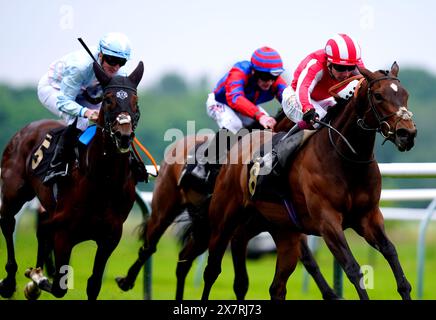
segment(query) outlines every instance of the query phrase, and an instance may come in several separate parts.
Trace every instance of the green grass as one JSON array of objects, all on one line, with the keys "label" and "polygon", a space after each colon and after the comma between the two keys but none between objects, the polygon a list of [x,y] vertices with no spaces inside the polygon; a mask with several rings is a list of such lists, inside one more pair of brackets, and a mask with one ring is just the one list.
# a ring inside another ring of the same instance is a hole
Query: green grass
[{"label": "green grass", "polygon": [[[120,291],[114,280],[116,276],[125,275],[130,266],[136,258],[140,244],[136,237],[135,229],[140,222],[140,216],[137,211],[131,214],[124,227],[123,238],[107,264],[99,300],[139,300],[143,298],[143,271],[139,276],[133,289],[127,292]],[[393,275],[385,259],[352,231],[346,231],[346,235],[355,258],[362,265],[372,265],[374,272],[374,289],[367,289],[371,299],[393,300],[399,299]],[[152,259],[152,298],[158,300],[173,300],[175,295],[176,281],[175,273],[179,247],[170,229],[160,241],[156,252]],[[386,227],[388,235],[396,246],[402,266],[408,279],[412,285],[412,297],[416,298],[417,266],[416,251],[418,222],[389,222]],[[25,269],[36,264],[36,239],[34,225],[35,221],[33,213],[25,212],[17,225],[16,236],[16,254],[19,267],[17,275],[17,291],[12,299],[20,300],[24,299],[23,289],[28,280],[24,275]],[[86,282],[91,273],[96,247],[95,242],[87,241],[74,248],[70,264],[74,270],[74,288],[69,290],[65,298],[71,300],[86,299]],[[257,260],[248,260],[248,268],[250,283],[247,299],[254,300],[262,300],[269,299],[268,289],[272,280],[275,267],[275,254],[268,254]],[[436,299],[436,237],[436,225],[433,221],[429,228],[426,239],[427,247],[424,280],[424,299]],[[233,272],[230,255],[228,252],[224,257],[221,274],[212,289],[210,299],[235,300],[232,288]],[[287,284],[287,299],[310,300],[322,299],[314,282],[310,280],[307,292],[302,292],[303,278],[303,267],[299,264]],[[333,285],[333,257],[321,240],[316,257],[322,271],[330,285]],[[185,299],[197,300],[201,297],[202,287],[202,274],[199,281],[196,285],[194,280],[199,263],[195,262],[186,282]],[[344,298],[349,299],[358,299],[355,289],[344,276]],[[6,253],[4,237],[0,236],[0,266],[3,268],[6,261]],[[51,295],[44,292],[39,299],[45,300],[54,299]],[[5,272],[2,268],[0,278],[5,278]]]}]

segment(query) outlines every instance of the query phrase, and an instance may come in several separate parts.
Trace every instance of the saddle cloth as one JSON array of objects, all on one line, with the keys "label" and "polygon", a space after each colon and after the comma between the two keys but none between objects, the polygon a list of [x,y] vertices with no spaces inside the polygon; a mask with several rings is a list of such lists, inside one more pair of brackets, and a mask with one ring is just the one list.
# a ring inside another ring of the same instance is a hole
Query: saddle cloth
[{"label": "saddle cloth", "polygon": [[55,148],[60,137],[62,133],[65,129],[65,127],[59,127],[61,128],[56,128],[48,132],[45,137],[41,144],[38,145],[36,149],[33,153],[30,161],[31,169],[35,175],[44,180],[45,175],[47,171],[54,153]]}]

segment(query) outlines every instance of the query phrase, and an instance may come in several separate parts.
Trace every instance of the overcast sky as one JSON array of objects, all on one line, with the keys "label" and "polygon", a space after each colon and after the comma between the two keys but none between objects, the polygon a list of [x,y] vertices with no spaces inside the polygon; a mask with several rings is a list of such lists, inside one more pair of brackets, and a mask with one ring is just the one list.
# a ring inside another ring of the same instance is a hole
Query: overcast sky
[{"label": "overcast sky", "polygon": [[112,31],[124,32],[131,40],[133,51],[132,59],[126,66],[130,72],[141,59],[145,64],[145,73],[142,83],[143,87],[150,85],[166,72],[175,71],[193,80],[205,75],[214,84],[234,62],[250,58],[251,53],[260,46],[268,45],[280,52],[289,77],[303,58],[312,51],[323,48],[328,38],[335,33],[346,33],[357,39],[361,45],[364,62],[369,69],[387,69],[395,59],[401,67],[423,67],[436,74],[436,18],[436,1],[362,0],[358,1],[282,0],[214,0],[147,0],[141,1],[121,0],[92,1],[88,0],[52,1],[47,0],[31,1],[18,0],[12,1],[2,0],[0,18],[1,49],[0,54],[0,82],[15,84],[36,84],[51,62],[69,52],[82,49],[76,38],[82,37],[88,45],[96,45],[103,34]]}]

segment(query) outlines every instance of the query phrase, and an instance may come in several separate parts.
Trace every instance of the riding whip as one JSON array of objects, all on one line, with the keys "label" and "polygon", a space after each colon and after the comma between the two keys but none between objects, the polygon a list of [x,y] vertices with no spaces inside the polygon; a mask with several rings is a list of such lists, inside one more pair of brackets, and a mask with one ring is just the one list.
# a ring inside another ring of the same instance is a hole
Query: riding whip
[{"label": "riding whip", "polygon": [[82,39],[82,38],[79,37],[78,40],[90,56],[92,59],[105,74],[106,74],[103,68],[102,67],[95,58],[88,47]]}]

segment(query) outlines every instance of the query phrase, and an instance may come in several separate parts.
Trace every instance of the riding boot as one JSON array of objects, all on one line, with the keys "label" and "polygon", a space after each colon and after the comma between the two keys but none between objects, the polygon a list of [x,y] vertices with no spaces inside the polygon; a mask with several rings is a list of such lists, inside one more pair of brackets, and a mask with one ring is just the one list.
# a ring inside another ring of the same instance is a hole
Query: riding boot
[{"label": "riding boot", "polygon": [[271,152],[267,153],[262,157],[261,164],[264,167],[263,172],[269,172],[276,176],[280,175],[288,159],[298,146],[299,142],[301,141],[302,135],[298,133],[302,130],[296,123],[272,148]]},{"label": "riding boot", "polygon": [[[178,185],[182,184],[184,180],[190,180],[190,185],[196,185],[199,189],[206,190],[208,192],[212,192],[215,179],[220,168],[220,164],[225,156],[231,145],[228,142],[228,136],[232,137],[232,133],[224,128],[218,131],[213,138],[208,141],[206,146],[201,146],[204,152],[196,150],[197,155],[195,164],[186,164],[181,174]],[[220,146],[220,142],[226,142],[226,147]]]},{"label": "riding boot", "polygon": [[58,141],[57,145],[56,145],[53,157],[49,165],[49,167],[45,177],[43,181],[44,184],[48,184],[54,180],[54,178],[61,176],[66,176],[68,172],[68,164],[65,158],[65,138],[63,133]]},{"label": "riding boot", "polygon": [[77,123],[76,121],[70,125],[64,130],[60,136],[55,148],[53,157],[52,158],[47,172],[45,177],[43,181],[44,184],[49,184],[55,181],[57,178],[67,176],[69,172],[69,165],[68,161],[71,157],[71,153],[73,152],[71,144],[73,144],[76,142],[78,134],[80,130],[76,128]]},{"label": "riding boot", "polygon": [[216,162],[216,151],[218,143],[220,131],[218,131],[213,138],[208,141],[205,147],[201,147],[205,152],[197,152],[197,160],[195,165],[189,173],[197,185],[204,187],[207,187],[209,179],[210,169],[211,165]]}]

